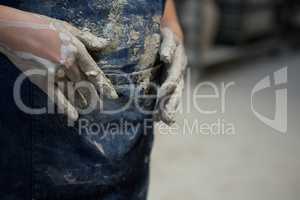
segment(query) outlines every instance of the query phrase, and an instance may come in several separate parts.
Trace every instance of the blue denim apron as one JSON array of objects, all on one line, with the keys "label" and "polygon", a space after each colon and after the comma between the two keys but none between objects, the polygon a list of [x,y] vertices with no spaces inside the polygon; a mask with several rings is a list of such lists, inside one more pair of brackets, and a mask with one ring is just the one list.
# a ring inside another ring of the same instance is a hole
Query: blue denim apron
[{"label": "blue denim apron", "polygon": [[[133,97],[156,92],[146,87],[149,81],[156,81],[156,76],[150,78],[155,63],[160,42],[159,34],[160,20],[163,10],[164,0],[51,0],[47,1],[29,0],[12,0],[0,2],[1,4],[27,11],[41,14],[66,21],[81,29],[87,30],[98,36],[111,39],[112,43],[111,47],[106,51],[93,55],[99,66],[112,81],[115,86],[120,98],[116,100],[104,100],[104,109],[113,110],[129,105],[126,109],[114,114],[106,114],[96,110],[89,114],[80,116],[80,121],[85,123],[83,128],[78,122],[72,127],[68,126],[66,118],[62,115],[56,114],[30,115],[23,112],[16,106],[13,97],[13,85],[20,73],[6,57],[0,54],[0,146],[0,199],[84,199],[119,199],[145,199],[147,194],[149,169],[149,156],[151,151],[153,136],[153,125],[151,112],[140,112],[139,107],[152,111],[156,100],[139,98],[138,104],[128,103]],[[22,101],[27,105],[34,108],[39,108],[47,106],[47,96],[27,79],[22,86],[21,93]],[[110,124],[117,124],[119,129],[113,129]],[[95,135],[94,127],[98,128]],[[149,76],[145,72],[150,71]]]}]

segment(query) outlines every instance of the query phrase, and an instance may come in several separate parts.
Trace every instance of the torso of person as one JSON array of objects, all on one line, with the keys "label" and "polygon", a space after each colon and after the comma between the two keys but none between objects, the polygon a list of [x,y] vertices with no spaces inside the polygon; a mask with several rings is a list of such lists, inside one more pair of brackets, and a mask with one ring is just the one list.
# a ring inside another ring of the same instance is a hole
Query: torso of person
[{"label": "torso of person", "polygon": [[[33,177],[37,182],[47,180],[55,185],[63,185],[92,183],[104,184],[112,182],[122,176],[127,177],[135,170],[140,171],[135,167],[139,166],[140,170],[145,170],[142,166],[151,149],[151,136],[145,136],[147,131],[152,132],[152,127],[143,128],[144,119],[151,118],[148,114],[140,113],[135,106],[116,114],[102,114],[98,111],[84,116],[88,122],[101,125],[102,136],[88,134],[84,128],[81,133],[79,128],[70,128],[64,125],[64,121],[58,120],[56,115],[39,116],[34,119],[20,113],[14,104],[12,92],[16,69],[12,69],[11,63],[0,54],[0,63],[3,71],[0,76],[0,89],[7,95],[0,99],[2,106],[0,120],[1,135],[14,138],[9,140],[12,143],[2,144],[8,146],[13,145],[19,145],[20,149],[16,148],[15,152],[22,151],[29,152],[30,161],[22,160],[8,164],[26,167],[31,166],[34,170]],[[164,0],[49,0],[45,1],[35,0],[19,0],[7,1],[3,0],[1,4],[9,6],[26,11],[36,13],[63,20],[82,30],[89,31],[97,36],[109,39],[111,43],[109,47],[103,51],[92,55],[96,62],[108,77],[113,76],[125,76],[135,73],[139,73],[153,68],[157,59],[160,43],[160,21],[164,7]],[[34,104],[38,107],[45,104],[47,97],[31,85],[30,89],[25,88],[22,92],[25,101]],[[110,128],[105,126],[114,122],[120,125],[123,121],[135,124],[141,123],[138,128],[134,127],[128,127],[123,124],[119,127],[117,135],[110,135],[104,131],[110,132]],[[121,98],[113,102],[108,102],[108,107],[117,108],[123,105],[125,100]],[[114,78],[113,84],[117,85],[128,84],[122,82],[122,78]],[[15,139],[19,140],[20,129],[23,139],[19,144],[15,144]],[[117,92],[125,91],[124,96],[126,96],[129,85]],[[117,165],[112,164],[112,160],[118,160]],[[8,151],[2,159],[10,155]],[[133,148],[136,153],[130,154]],[[129,162],[134,164],[128,166]],[[134,91],[137,86],[133,86]],[[125,155],[126,159],[122,161]]]}]

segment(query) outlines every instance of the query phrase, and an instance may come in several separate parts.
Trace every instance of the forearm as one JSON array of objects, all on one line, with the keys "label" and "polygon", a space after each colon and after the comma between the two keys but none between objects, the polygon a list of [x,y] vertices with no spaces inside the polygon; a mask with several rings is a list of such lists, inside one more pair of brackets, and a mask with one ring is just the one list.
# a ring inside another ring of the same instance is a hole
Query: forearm
[{"label": "forearm", "polygon": [[162,27],[167,26],[172,29],[177,36],[180,40],[183,40],[183,32],[180,25],[177,14],[174,0],[166,0],[166,2],[164,14],[162,20]]},{"label": "forearm", "polygon": [[0,5],[0,20],[3,21],[15,21],[28,22],[36,24],[42,24],[46,23],[46,20],[38,17],[32,13],[23,11],[13,8],[5,6]]},{"label": "forearm", "polygon": [[[31,53],[40,57],[46,58],[52,61],[59,62],[59,55],[53,52],[60,52],[60,42],[57,33],[53,30],[51,30],[48,20],[40,17],[32,13],[23,11],[9,7],[4,6],[0,6],[0,44],[13,50],[18,51]],[[53,38],[53,40],[50,39]]]}]

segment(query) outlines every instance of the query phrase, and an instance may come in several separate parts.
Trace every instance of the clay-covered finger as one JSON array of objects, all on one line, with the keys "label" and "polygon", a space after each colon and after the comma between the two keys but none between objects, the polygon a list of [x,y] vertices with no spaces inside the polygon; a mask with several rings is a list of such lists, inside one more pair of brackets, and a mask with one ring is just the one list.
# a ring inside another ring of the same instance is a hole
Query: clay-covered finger
[{"label": "clay-covered finger", "polygon": [[[87,91],[87,88],[82,87],[78,87],[76,91],[73,92],[73,94],[77,101],[78,100],[75,105],[80,107],[81,108],[87,106],[88,106],[89,99],[90,97]],[[80,70],[79,69],[76,63],[71,67],[69,68],[65,71],[67,78],[75,84],[80,83],[78,82],[84,81],[84,76]]]},{"label": "clay-covered finger", "polygon": [[175,115],[177,111],[180,104],[180,100],[181,100],[183,94],[184,84],[184,79],[182,78],[177,85],[175,89],[172,94],[171,94],[167,97],[162,98],[159,103],[157,107],[157,111],[155,115],[154,114],[154,119],[161,121],[162,121],[168,125],[173,125],[171,124],[175,123]]},{"label": "clay-covered finger", "polygon": [[102,97],[103,96],[104,96],[111,99],[115,99],[119,97],[111,82],[105,75],[87,51],[83,45],[78,42],[77,41],[77,46],[79,51],[77,56],[78,64],[81,70],[85,75],[88,79],[88,80],[92,82]]},{"label": "clay-covered finger", "polygon": [[159,122],[161,121],[168,125],[171,125],[175,123],[175,113],[169,112],[165,109],[166,103],[165,101],[160,101],[157,107],[156,111],[153,116],[154,121]]},{"label": "clay-covered finger", "polygon": [[59,113],[66,114],[70,121],[75,121],[77,120],[79,116],[77,111],[74,106],[70,103],[64,95],[62,91],[60,89],[56,88],[54,88],[54,102],[56,103]]},{"label": "clay-covered finger", "polygon": [[61,81],[56,83],[57,86],[64,95],[69,102],[73,105],[80,114],[86,114],[91,112],[94,110],[101,110],[102,108],[102,101],[99,96],[94,86],[90,82],[86,81],[82,81],[75,83],[67,79],[63,80],[59,80]]},{"label": "clay-covered finger", "polygon": [[175,121],[175,115],[177,111],[180,104],[181,99],[183,94],[184,84],[184,79],[182,78],[175,90],[173,94],[171,95],[164,108],[161,112],[162,112],[162,120],[166,123],[170,125],[174,123]]},{"label": "clay-covered finger", "polygon": [[161,118],[160,116],[162,122],[163,122],[169,126],[173,125],[176,121],[175,120],[175,113],[169,113],[164,110],[160,111]]},{"label": "clay-covered finger", "polygon": [[169,82],[164,82],[162,86],[160,87],[158,92],[157,99],[162,100],[160,99],[168,98],[168,96],[169,96],[173,93],[177,86],[177,83],[176,82],[172,82],[168,81]]},{"label": "clay-covered finger", "polygon": [[[77,94],[83,95],[86,100],[87,100],[87,104],[86,105],[80,104],[82,102],[74,102],[77,104],[75,104],[80,110],[80,114],[87,114],[95,110],[102,110],[103,106],[103,104],[102,100],[99,96],[96,89],[93,84],[85,81],[77,83],[74,89],[76,91],[76,95]],[[77,99],[76,97],[75,100]]]},{"label": "clay-covered finger", "polygon": [[90,106],[94,106],[91,104],[97,104],[98,108],[100,108],[98,104],[101,106],[100,102],[102,101],[97,92],[97,91],[91,82],[84,79],[84,76],[80,70],[78,69],[76,64],[70,68],[66,69],[65,70],[65,78],[60,81],[63,83],[63,87],[60,87],[61,91],[66,91],[65,94],[73,105],[77,108],[84,109]]},{"label": "clay-covered finger", "polygon": [[87,31],[82,31],[68,23],[64,22],[62,22],[71,34],[72,34],[83,43],[88,50],[95,51],[99,51],[105,48],[109,45],[109,41],[106,39],[99,37],[98,37],[91,33]]},{"label": "clay-covered finger", "polygon": [[186,69],[187,63],[187,59],[183,45],[179,45],[176,49],[174,58],[171,65],[169,67],[168,65],[167,74],[166,80],[163,83],[158,93],[158,99],[160,99],[165,97],[173,93],[178,84],[183,77]]},{"label": "clay-covered finger", "polygon": [[[89,97],[84,95],[84,88],[80,88],[76,91],[74,90],[75,84],[82,80],[83,80],[80,74],[81,73],[74,63],[74,66],[73,66],[69,68],[62,68],[57,71],[56,80],[56,84],[60,90],[64,92],[64,95],[68,97],[69,100],[72,104],[73,105],[77,107],[77,105],[86,106],[88,105],[88,101],[87,98]],[[76,99],[76,104],[75,101],[75,97]]]},{"label": "clay-covered finger", "polygon": [[84,79],[83,75],[79,69],[79,67],[75,62],[71,67],[64,69],[65,74],[71,81],[75,83],[80,81]]},{"label": "clay-covered finger", "polygon": [[93,34],[89,32],[81,31],[81,33],[80,34],[76,36],[86,47],[88,50],[93,51],[99,51],[105,48],[109,45],[109,41],[103,38],[97,37],[93,35]]}]

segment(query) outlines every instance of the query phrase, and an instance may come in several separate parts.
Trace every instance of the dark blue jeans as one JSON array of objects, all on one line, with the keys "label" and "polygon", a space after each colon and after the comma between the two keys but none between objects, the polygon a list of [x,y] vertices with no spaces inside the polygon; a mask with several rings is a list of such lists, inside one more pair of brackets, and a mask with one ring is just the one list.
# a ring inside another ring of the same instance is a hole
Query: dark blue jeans
[{"label": "dark blue jeans", "polygon": [[[12,92],[15,79],[20,72],[1,54],[0,61],[2,68],[0,79],[0,89],[6,95],[1,95],[0,135],[1,156],[0,171],[1,175],[0,184],[1,190],[0,195],[1,199],[38,199],[126,199],[144,199],[147,193],[148,181],[149,160],[153,139],[153,125],[151,116],[139,113],[133,106],[114,115],[102,114],[97,110],[87,115],[80,116],[79,122],[70,128],[67,124],[67,120],[63,115],[55,114],[29,115],[19,110],[14,101]],[[22,94],[22,99],[26,105],[36,108],[41,107],[47,100],[47,96],[27,80],[23,85]],[[119,90],[120,99],[114,102],[110,102],[103,107],[117,108],[128,98],[123,96]],[[120,129],[112,130],[111,124],[118,124]],[[102,146],[101,150],[97,149],[95,143]],[[92,130],[97,125],[103,129]],[[125,123],[133,125],[129,127]],[[134,85],[127,88],[134,88]]]}]

